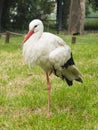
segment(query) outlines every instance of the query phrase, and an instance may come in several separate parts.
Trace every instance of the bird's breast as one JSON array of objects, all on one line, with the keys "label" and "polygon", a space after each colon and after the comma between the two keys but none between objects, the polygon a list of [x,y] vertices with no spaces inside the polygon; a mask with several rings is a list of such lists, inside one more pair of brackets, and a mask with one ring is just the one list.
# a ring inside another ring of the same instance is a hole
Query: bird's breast
[{"label": "bird's breast", "polygon": [[51,46],[50,48],[46,46],[40,44],[40,45],[36,43],[37,44],[35,44],[32,46],[29,45],[23,46],[23,55],[25,60],[28,65],[32,67],[37,65],[41,67],[43,70],[47,71],[51,69],[51,64],[49,60],[49,54],[51,51]]}]

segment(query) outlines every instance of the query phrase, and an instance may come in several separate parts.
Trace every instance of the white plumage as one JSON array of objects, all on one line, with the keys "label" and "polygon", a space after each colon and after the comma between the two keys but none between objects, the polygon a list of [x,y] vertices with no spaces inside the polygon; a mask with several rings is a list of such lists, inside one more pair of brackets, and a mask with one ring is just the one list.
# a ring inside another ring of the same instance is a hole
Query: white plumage
[{"label": "white plumage", "polygon": [[[44,32],[44,34],[43,32],[40,38],[39,36],[37,40],[36,38],[36,34],[33,34],[33,36],[29,38],[23,46],[23,53],[25,60],[30,66],[39,65],[47,72],[51,71],[49,69],[51,66],[51,64],[49,60],[49,55],[52,51],[61,46],[64,46],[65,44],[65,42],[60,38],[53,34]],[[37,31],[38,35],[40,34]]]},{"label": "white plumage", "polygon": [[[63,63],[66,63],[71,57],[70,53],[71,55],[71,51],[69,47],[70,46],[65,45],[67,46],[62,46],[57,48],[51,52],[50,51],[49,58],[49,59],[51,63],[54,67],[54,68],[58,69],[62,70],[62,68],[61,66],[65,64]],[[61,69],[60,69],[60,68],[61,68]]]},{"label": "white plumage", "polygon": [[74,62],[73,59],[71,50],[69,46],[59,37],[51,33],[45,32],[43,32],[43,28],[44,29],[42,21],[41,21],[37,19],[32,21],[31,21],[29,25],[29,31],[24,40],[23,45],[23,54],[24,58],[28,65],[32,67],[36,65],[39,65],[46,73],[48,89],[48,96],[49,94],[48,101],[48,116],[50,116],[50,87],[49,74],[52,72],[57,76],[66,81],[68,85],[72,85],[74,80],[81,82],[82,82],[81,74],[80,73],[76,67]]}]

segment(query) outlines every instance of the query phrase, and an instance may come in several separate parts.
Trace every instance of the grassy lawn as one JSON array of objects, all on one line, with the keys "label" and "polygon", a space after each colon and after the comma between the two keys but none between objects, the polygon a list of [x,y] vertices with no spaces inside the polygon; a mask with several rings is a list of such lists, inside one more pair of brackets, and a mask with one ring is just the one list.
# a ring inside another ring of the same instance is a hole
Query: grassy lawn
[{"label": "grassy lawn", "polygon": [[28,69],[28,67],[25,63],[22,56],[22,50],[21,43],[23,39],[22,37],[15,38],[11,38],[10,44],[5,44],[3,38],[0,38],[0,129],[3,130],[98,130],[98,34],[89,34],[77,37],[77,42],[75,45],[71,45],[71,36],[60,35],[70,46],[72,50],[76,64],[82,73],[84,82],[85,83],[81,84],[74,82],[74,85],[72,87],[68,87],[66,83],[62,81],[58,78],[53,75],[50,76],[52,86],[51,95],[51,105],[52,117],[49,119],[46,118],[47,108],[47,98],[46,83],[45,74],[41,68],[37,67],[31,68],[33,69]]}]

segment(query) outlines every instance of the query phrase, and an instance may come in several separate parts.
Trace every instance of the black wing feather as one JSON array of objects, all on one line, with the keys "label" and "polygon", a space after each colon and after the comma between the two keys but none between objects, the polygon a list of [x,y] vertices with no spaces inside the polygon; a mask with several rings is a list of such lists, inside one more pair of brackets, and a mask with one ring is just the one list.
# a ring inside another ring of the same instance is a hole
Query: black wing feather
[{"label": "black wing feather", "polygon": [[68,68],[68,66],[73,65],[75,65],[75,63],[73,59],[72,53],[71,52],[71,57],[64,65],[60,66],[64,69],[64,68]]}]

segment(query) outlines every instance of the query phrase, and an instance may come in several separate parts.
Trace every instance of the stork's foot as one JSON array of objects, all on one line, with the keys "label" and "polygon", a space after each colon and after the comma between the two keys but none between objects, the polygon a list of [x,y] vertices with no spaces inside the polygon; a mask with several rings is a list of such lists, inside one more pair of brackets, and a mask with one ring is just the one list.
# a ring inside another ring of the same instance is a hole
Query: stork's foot
[{"label": "stork's foot", "polygon": [[49,113],[48,112],[46,117],[49,118],[51,117],[51,114]]}]

